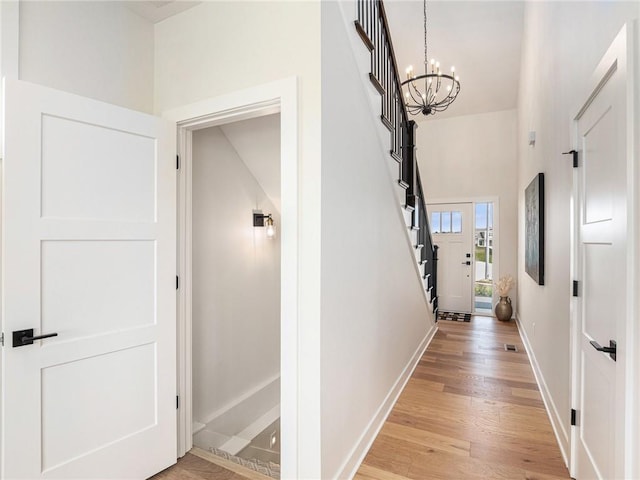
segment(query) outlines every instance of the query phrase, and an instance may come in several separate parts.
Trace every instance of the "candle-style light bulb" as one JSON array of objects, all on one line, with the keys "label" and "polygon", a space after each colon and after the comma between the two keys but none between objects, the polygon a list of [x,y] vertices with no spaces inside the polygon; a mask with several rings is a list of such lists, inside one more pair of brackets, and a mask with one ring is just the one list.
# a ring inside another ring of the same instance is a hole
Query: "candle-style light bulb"
[{"label": "candle-style light bulb", "polygon": [[407,79],[411,79],[413,76],[413,66],[411,65],[409,65],[406,70]]}]

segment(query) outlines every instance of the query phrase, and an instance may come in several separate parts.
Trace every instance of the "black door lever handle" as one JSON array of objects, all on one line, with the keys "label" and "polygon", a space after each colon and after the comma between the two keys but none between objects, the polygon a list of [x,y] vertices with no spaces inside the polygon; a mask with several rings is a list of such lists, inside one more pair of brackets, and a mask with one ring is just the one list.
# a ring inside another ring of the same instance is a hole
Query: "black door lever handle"
[{"label": "black door lever handle", "polygon": [[612,358],[615,362],[616,360],[617,344],[615,340],[610,340],[610,346],[608,347],[604,347],[600,345],[597,341],[593,340],[594,341],[590,341],[590,344],[598,351],[606,353],[609,353],[610,358]]},{"label": "black door lever handle", "polygon": [[26,330],[13,331],[13,347],[25,346],[33,344],[34,341],[57,336],[59,335],[57,333],[53,333],[36,336],[33,335],[33,329],[26,329]]}]

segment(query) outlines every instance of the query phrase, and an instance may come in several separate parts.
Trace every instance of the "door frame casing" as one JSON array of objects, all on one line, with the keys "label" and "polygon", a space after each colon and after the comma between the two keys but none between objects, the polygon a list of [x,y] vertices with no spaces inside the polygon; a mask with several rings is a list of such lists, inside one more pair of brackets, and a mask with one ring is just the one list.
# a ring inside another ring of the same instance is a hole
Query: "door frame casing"
[{"label": "door frame casing", "polygon": [[177,324],[178,354],[177,390],[181,405],[177,412],[178,434],[178,458],[192,448],[192,297],[191,264],[192,258],[191,237],[192,219],[191,215],[192,199],[192,132],[198,130],[280,112],[281,224],[279,228],[281,247],[281,322],[280,327],[281,345],[280,358],[281,380],[280,400],[281,408],[281,466],[282,478],[297,478],[298,466],[298,239],[298,84],[297,76],[284,79],[205,100],[163,112],[162,117],[176,122],[179,160],[177,230],[179,288],[177,292]]},{"label": "door frame casing", "polygon": [[[574,108],[570,123],[571,143],[574,150],[579,151],[578,119],[601,89],[608,76],[611,66],[621,58],[625,61],[626,106],[626,143],[625,147],[627,182],[627,215],[626,262],[627,266],[626,285],[626,319],[624,323],[625,339],[617,338],[618,346],[625,359],[624,377],[625,381],[624,410],[625,423],[623,458],[624,478],[637,478],[640,474],[640,462],[636,453],[640,445],[639,408],[635,405],[640,397],[640,368],[636,367],[640,359],[640,327],[635,324],[640,312],[640,300],[637,294],[640,276],[640,256],[637,251],[640,240],[640,190],[640,169],[636,164],[640,151],[640,133],[636,130],[640,123],[640,96],[634,91],[640,78],[636,56],[639,48],[637,21],[626,23],[616,36],[599,63],[592,76],[584,84],[580,104]],[[570,358],[571,392],[570,396],[572,408],[578,409],[579,404],[578,363],[580,326],[578,297],[573,297],[568,290],[570,301]],[[571,202],[570,223],[571,230],[570,237],[571,249],[570,270],[572,279],[580,279],[579,251],[580,213],[579,178],[578,171],[574,168]],[[572,477],[576,476],[579,427],[571,425],[569,469]]]},{"label": "door frame casing", "polygon": [[[472,210],[473,219],[472,220],[472,227],[475,231],[475,206],[479,203],[493,203],[493,245],[498,254],[493,256],[493,273],[494,281],[499,278],[500,270],[500,205],[498,196],[478,196],[474,197],[428,198],[425,202],[427,206],[434,204],[444,204],[471,203],[473,207]],[[472,314],[476,313],[475,304],[474,286],[475,282],[475,260],[472,271],[473,279],[471,283],[472,287]],[[496,295],[494,290],[492,297],[492,306],[496,301]],[[514,318],[515,316],[515,308],[514,310]]]}]

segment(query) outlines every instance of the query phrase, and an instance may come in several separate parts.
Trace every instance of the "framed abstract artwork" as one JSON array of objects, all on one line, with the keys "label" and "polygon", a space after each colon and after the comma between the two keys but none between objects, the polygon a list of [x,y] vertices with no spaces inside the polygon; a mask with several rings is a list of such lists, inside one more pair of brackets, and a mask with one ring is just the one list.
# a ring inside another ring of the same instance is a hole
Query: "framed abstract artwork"
[{"label": "framed abstract artwork", "polygon": [[544,285],[544,177],[544,173],[538,173],[525,190],[525,271],[540,285]]}]

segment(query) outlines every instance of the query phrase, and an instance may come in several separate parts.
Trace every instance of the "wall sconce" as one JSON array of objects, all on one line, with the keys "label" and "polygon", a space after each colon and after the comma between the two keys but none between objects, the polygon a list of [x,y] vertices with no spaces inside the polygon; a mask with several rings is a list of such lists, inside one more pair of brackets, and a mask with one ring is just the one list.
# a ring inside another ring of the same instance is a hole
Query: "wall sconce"
[{"label": "wall sconce", "polygon": [[274,238],[276,233],[273,219],[271,214],[265,215],[261,213],[253,213],[253,227],[266,227],[266,234],[268,238]]}]

